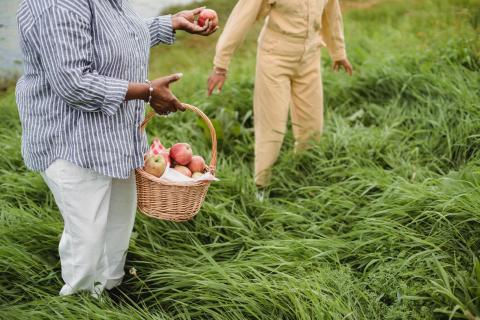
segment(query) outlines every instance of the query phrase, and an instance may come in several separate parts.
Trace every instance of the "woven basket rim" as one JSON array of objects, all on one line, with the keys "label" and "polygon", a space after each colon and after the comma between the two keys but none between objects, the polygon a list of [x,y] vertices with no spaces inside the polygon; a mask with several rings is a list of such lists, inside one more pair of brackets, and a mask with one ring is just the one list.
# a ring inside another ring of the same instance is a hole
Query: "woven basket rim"
[{"label": "woven basket rim", "polygon": [[150,174],[141,168],[137,168],[136,170],[140,175],[149,180],[162,185],[169,186],[176,186],[187,187],[200,186],[204,185],[211,184],[211,181],[207,181],[187,182],[170,182],[162,180],[159,178],[155,176]]}]

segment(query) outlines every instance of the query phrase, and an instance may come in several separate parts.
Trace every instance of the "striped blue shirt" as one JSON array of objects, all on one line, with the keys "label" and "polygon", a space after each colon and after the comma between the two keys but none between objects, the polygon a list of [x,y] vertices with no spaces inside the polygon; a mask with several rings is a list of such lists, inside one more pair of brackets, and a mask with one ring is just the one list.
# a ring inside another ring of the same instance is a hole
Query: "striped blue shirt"
[{"label": "striped blue shirt", "polygon": [[57,159],[67,160],[81,167],[92,169],[98,173],[116,178],[128,178],[133,169],[143,166],[143,155],[147,147],[145,134],[137,129],[144,118],[145,104],[139,100],[124,102],[129,82],[144,82],[146,78],[150,47],[160,43],[171,44],[175,39],[170,16],[163,16],[144,20],[135,13],[127,0],[22,0],[17,15],[20,41],[24,62],[24,74],[17,83],[16,95],[22,128],[22,154],[27,167],[35,171],[44,171]]}]

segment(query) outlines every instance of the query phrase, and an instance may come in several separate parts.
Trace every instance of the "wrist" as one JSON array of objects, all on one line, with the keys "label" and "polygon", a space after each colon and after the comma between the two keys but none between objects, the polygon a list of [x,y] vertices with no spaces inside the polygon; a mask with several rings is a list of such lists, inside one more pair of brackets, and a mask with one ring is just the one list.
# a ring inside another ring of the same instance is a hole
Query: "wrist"
[{"label": "wrist", "polygon": [[143,85],[144,89],[144,101],[149,104],[151,102],[154,90],[152,82],[147,79]]},{"label": "wrist", "polygon": [[226,76],[228,72],[228,70],[224,68],[216,67],[216,65],[213,69],[214,73],[217,75],[219,75]]},{"label": "wrist", "polygon": [[139,100],[148,101],[150,95],[149,90],[149,85],[145,83],[130,83],[128,87],[128,90],[125,99],[126,101],[135,100]]},{"label": "wrist", "polygon": [[177,19],[176,15],[172,15],[171,17],[172,29],[175,31],[180,29],[180,24],[178,18]]}]

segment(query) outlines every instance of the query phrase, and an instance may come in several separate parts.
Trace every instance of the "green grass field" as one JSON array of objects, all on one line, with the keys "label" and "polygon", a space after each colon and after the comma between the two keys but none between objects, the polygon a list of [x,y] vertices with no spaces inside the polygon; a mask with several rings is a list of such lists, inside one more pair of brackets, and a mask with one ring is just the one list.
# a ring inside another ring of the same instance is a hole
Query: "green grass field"
[{"label": "green grass field", "polygon": [[[227,85],[222,95],[206,98],[206,84],[216,40],[180,35],[175,47],[158,47],[152,51],[151,78],[175,72],[184,72],[184,79],[173,87],[180,100],[200,106],[214,120],[220,139],[219,182],[212,187],[201,213],[194,221],[183,224],[156,221],[138,215],[127,263],[127,277],[119,290],[97,301],[85,294],[65,298],[56,296],[62,284],[57,249],[62,223],[57,207],[40,176],[25,169],[20,154],[21,131],[12,87],[0,95],[0,182],[0,319],[426,319],[480,319],[480,16],[480,0],[393,0],[371,2],[372,6],[359,6],[348,2],[345,21],[349,55],[356,71],[353,78],[331,72],[328,56],[323,57],[326,104],[326,125],[324,137],[308,154],[294,155],[292,135],[288,135],[281,159],[275,169],[270,199],[265,202],[255,200],[252,176],[253,145],[252,118],[252,95],[257,25],[235,57]],[[148,130],[168,142],[190,140],[199,153],[208,155],[209,143],[203,128],[193,114],[183,114],[153,121]],[[226,17],[234,0],[211,0],[206,3]]]}]

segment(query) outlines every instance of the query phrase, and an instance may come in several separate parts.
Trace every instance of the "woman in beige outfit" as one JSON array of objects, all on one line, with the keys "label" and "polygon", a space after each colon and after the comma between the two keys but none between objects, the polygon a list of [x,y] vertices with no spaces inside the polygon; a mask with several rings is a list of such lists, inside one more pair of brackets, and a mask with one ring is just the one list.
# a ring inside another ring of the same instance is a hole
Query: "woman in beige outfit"
[{"label": "woman in beige outfit", "polygon": [[251,26],[259,19],[265,19],[265,23],[259,38],[254,96],[255,154],[255,183],[261,188],[269,183],[270,170],[278,157],[286,130],[290,104],[293,129],[297,149],[305,148],[309,139],[318,139],[322,133],[323,123],[323,94],[320,63],[321,47],[326,46],[334,63],[334,69],[338,70],[343,67],[348,73],[352,74],[352,68],[347,58],[344,41],[342,15],[338,0],[239,0],[229,18],[217,45],[213,72],[209,79],[209,96],[217,86],[220,91],[226,79],[229,63],[235,51],[243,40]]}]

